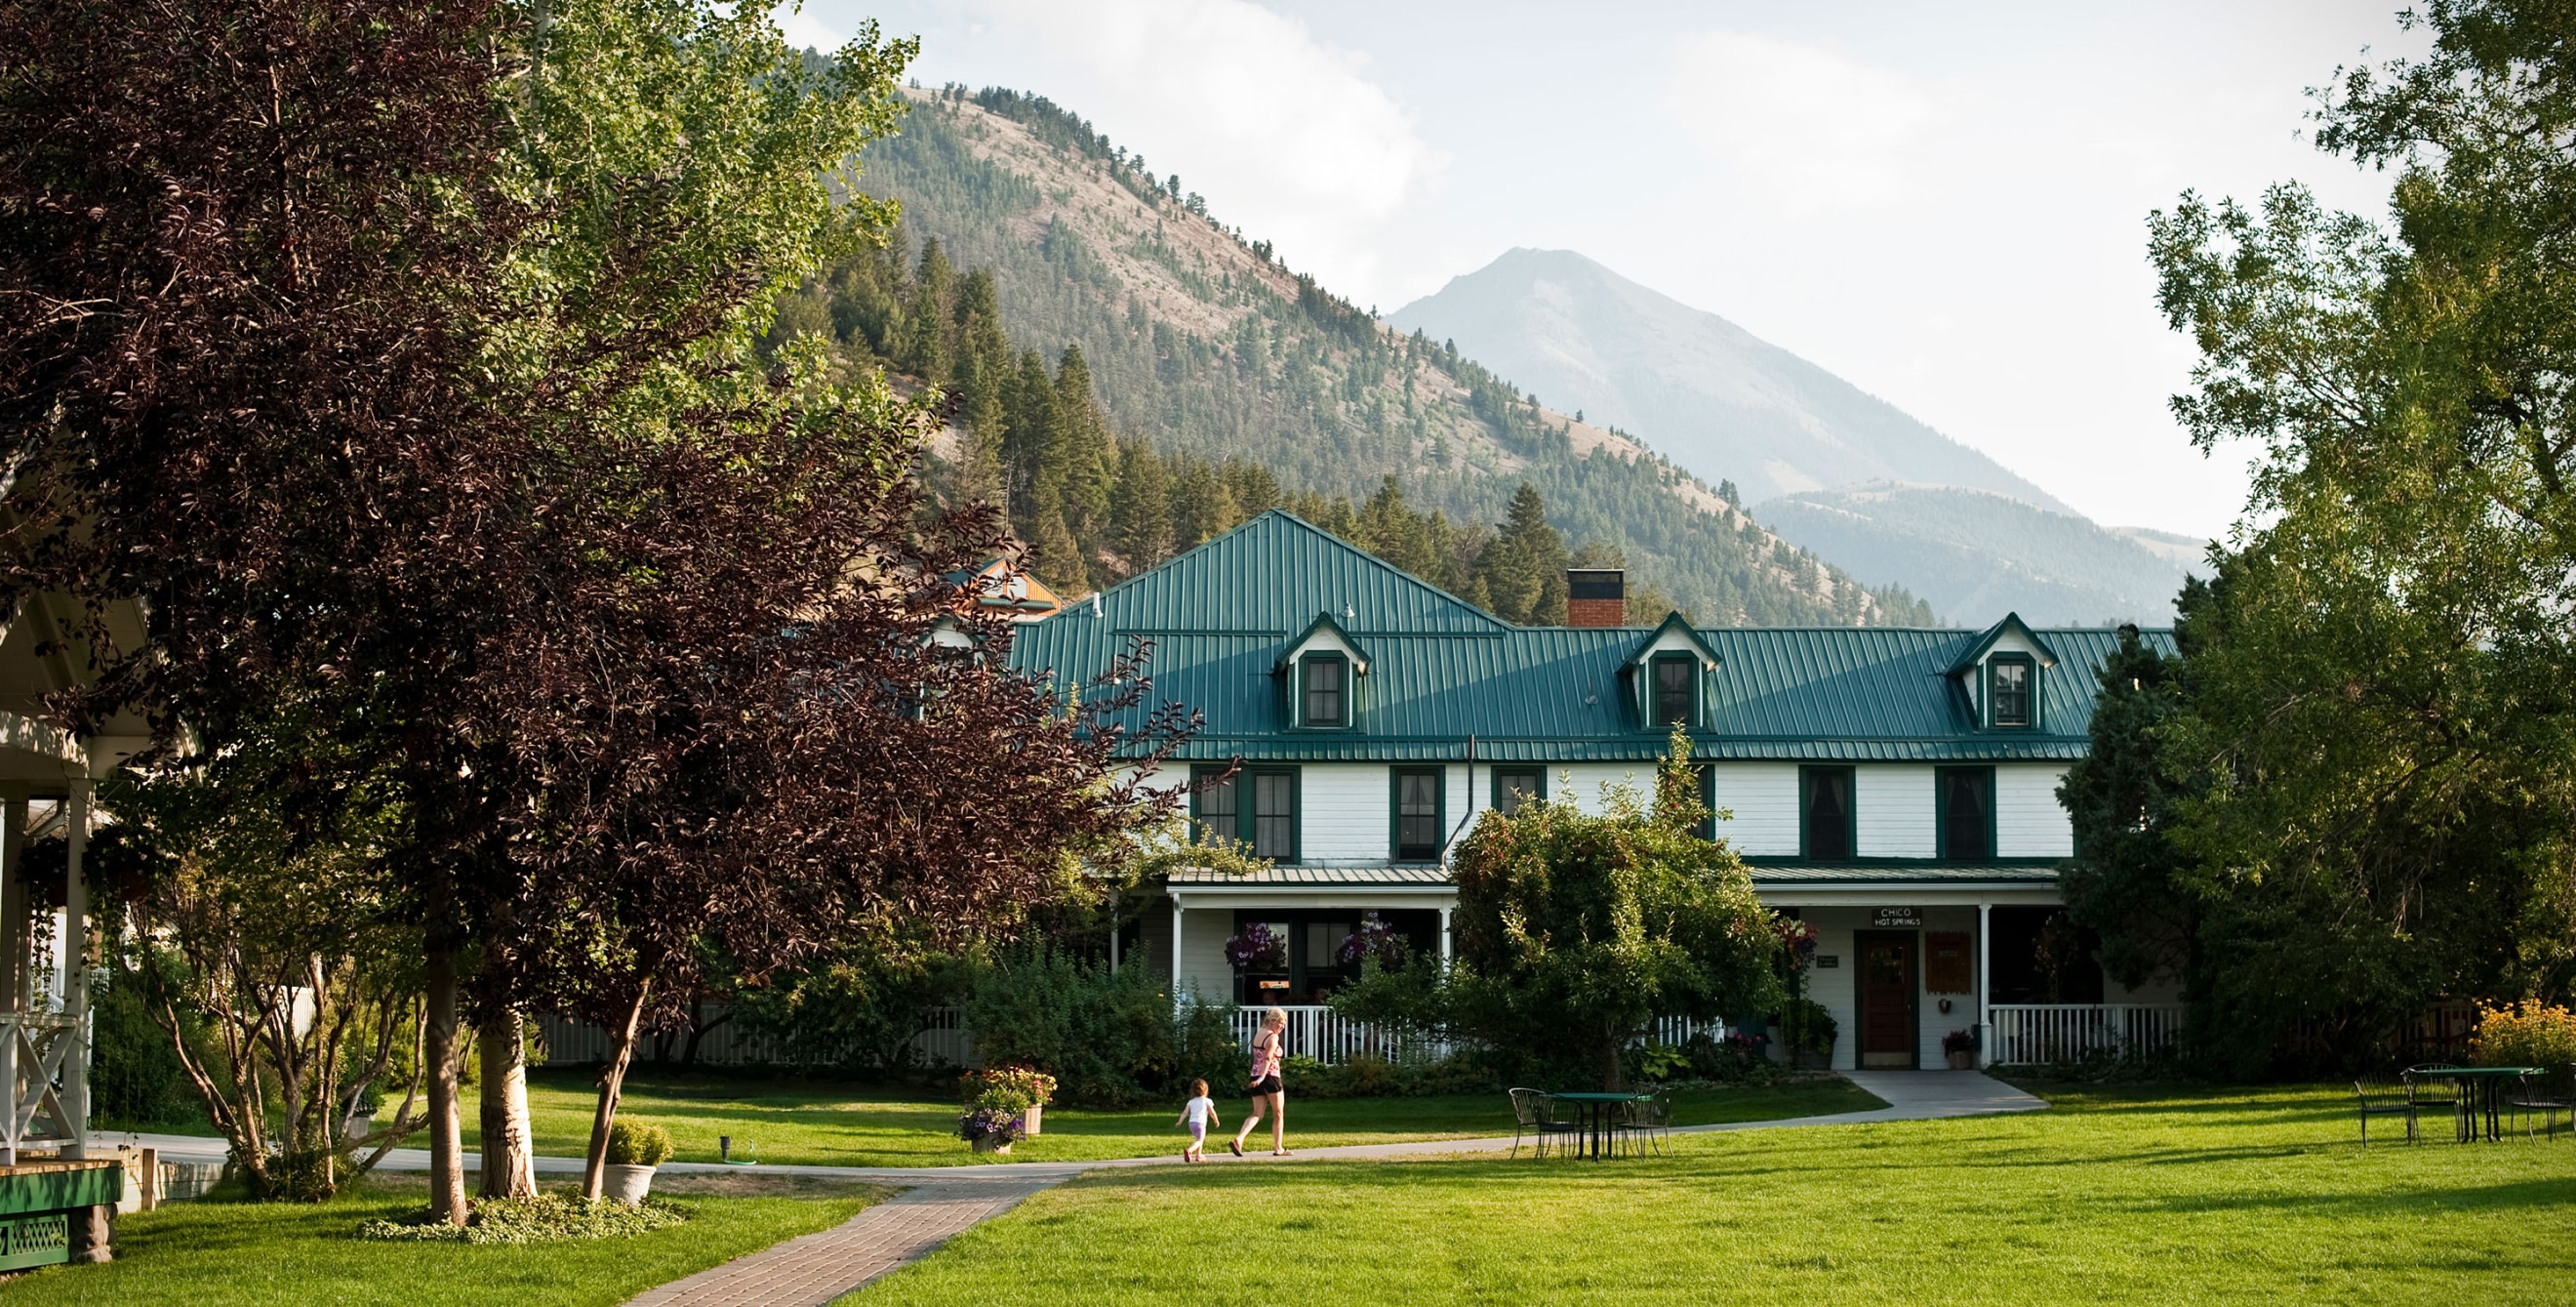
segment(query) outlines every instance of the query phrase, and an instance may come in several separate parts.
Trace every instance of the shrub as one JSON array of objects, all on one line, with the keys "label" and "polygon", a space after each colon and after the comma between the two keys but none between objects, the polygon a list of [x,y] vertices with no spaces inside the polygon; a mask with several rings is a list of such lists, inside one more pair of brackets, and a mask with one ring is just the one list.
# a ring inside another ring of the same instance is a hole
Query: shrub
[{"label": "shrub", "polygon": [[2527,1000],[2504,1007],[2481,1006],[2479,1025],[2471,1046],[2472,1061],[2485,1066],[2529,1066],[2545,1068],[2553,1082],[2564,1084],[2576,1059],[2576,1013],[2538,1000]]},{"label": "shrub", "polygon": [[[205,1122],[205,1104],[183,1067],[170,1034],[155,1021],[143,1002],[140,978],[121,964],[108,970],[106,983],[96,989],[93,1002],[93,1057],[90,1078],[93,1117],[135,1127],[186,1125]],[[181,1011],[193,1041],[197,1033],[192,1013]]]},{"label": "shrub", "polygon": [[1831,1052],[1838,1034],[1838,1026],[1830,1011],[1816,1001],[1802,998],[1790,1000],[1783,1005],[1775,1023],[1780,1029],[1783,1041],[1794,1051],[1820,1053]]},{"label": "shrub", "polygon": [[674,1148],[670,1133],[663,1127],[620,1117],[611,1124],[606,1151],[606,1163],[612,1165],[659,1166],[673,1154]]},{"label": "shrub", "polygon": [[363,1223],[356,1232],[359,1238],[376,1240],[484,1244],[523,1244],[637,1235],[687,1221],[686,1211],[674,1205],[653,1199],[633,1208],[611,1200],[589,1200],[566,1194],[541,1194],[530,1198],[476,1200],[469,1225],[459,1227],[431,1219],[426,1211],[405,1220],[374,1220]]},{"label": "shrub", "polygon": [[1080,1105],[1124,1106],[1160,1097],[1180,1074],[1186,1016],[1175,1011],[1172,995],[1160,977],[1141,965],[1113,973],[1103,964],[1060,951],[1038,940],[1004,954],[979,976],[966,1003],[966,1018],[985,1062],[1038,1068],[1055,1077],[1063,1100]]},{"label": "shrub", "polygon": [[1464,1056],[1437,1060],[1392,1060],[1362,1055],[1330,1067],[1299,1055],[1283,1059],[1283,1076],[1294,1096],[1310,1099],[1340,1099],[1374,1097],[1408,1097],[1499,1092],[1505,1085],[1484,1063]]},{"label": "shrub", "polygon": [[1704,1033],[1694,1035],[1681,1046],[1694,1076],[1705,1081],[1732,1085],[1773,1083],[1790,1074],[1789,1068],[1769,1057],[1770,1042],[1768,1035],[1746,1035],[1739,1032],[1720,1040]]}]

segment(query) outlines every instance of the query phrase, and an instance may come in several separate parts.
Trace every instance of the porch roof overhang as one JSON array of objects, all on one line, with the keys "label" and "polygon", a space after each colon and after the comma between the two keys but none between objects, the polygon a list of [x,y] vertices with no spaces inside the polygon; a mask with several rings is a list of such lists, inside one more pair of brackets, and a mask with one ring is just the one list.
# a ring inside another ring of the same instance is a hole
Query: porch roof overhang
[{"label": "porch roof overhang", "polygon": [[1756,893],[1765,904],[1776,906],[1862,906],[1907,904],[1965,905],[1969,904],[2054,905],[2062,902],[2057,869],[2052,865],[1972,864],[1855,864],[1754,866],[1750,871]]},{"label": "porch roof overhang", "polygon": [[1458,890],[1445,869],[1437,866],[1376,864],[1341,866],[1276,866],[1241,875],[1204,868],[1183,868],[1166,877],[1166,887],[1180,908],[1280,906],[1412,908],[1439,908],[1455,905]]}]

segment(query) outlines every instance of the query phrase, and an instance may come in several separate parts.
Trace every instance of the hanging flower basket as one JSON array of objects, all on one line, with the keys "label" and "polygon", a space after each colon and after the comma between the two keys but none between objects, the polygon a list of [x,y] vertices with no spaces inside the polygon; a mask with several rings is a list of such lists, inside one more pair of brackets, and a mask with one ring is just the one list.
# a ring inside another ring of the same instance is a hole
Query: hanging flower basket
[{"label": "hanging flower basket", "polygon": [[1275,970],[1285,968],[1288,962],[1287,941],[1262,923],[1252,923],[1244,931],[1226,940],[1224,950],[1228,963],[1237,970]]},{"label": "hanging flower basket", "polygon": [[1335,952],[1336,963],[1345,966],[1357,966],[1372,958],[1385,970],[1397,970],[1403,967],[1406,956],[1406,945],[1403,937],[1373,911],[1364,912],[1356,929],[1342,940]]}]

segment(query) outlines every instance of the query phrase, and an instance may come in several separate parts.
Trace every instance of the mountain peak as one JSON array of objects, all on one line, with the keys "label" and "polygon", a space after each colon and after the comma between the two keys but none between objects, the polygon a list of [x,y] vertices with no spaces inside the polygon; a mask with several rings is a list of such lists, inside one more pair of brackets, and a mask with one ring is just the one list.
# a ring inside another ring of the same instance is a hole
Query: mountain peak
[{"label": "mountain peak", "polygon": [[1650,434],[1657,449],[1702,478],[1735,480],[1747,501],[1871,481],[1950,485],[1985,490],[2061,514],[2076,511],[2014,472],[1844,380],[1729,321],[1635,282],[1577,251],[1518,247],[1390,316],[1392,326],[1451,341],[1560,409],[1579,409],[1596,421]]}]

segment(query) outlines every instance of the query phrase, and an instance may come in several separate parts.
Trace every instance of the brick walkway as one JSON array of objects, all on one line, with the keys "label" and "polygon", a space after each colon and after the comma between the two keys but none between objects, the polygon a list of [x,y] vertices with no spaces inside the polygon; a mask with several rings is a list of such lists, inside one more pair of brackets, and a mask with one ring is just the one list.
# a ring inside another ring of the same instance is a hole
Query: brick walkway
[{"label": "brick walkway", "polygon": [[863,1210],[841,1226],[795,1239],[657,1288],[631,1300],[629,1307],[822,1307],[842,1295],[931,1252],[959,1232],[1010,1209],[1027,1196],[1064,1180],[1068,1172],[1004,1180],[960,1180],[924,1182],[896,1197]]}]

